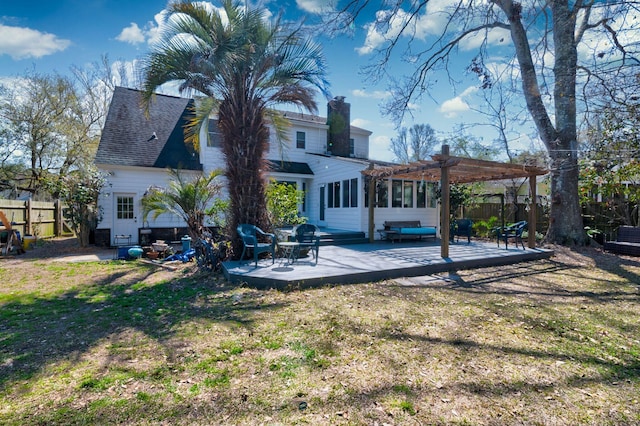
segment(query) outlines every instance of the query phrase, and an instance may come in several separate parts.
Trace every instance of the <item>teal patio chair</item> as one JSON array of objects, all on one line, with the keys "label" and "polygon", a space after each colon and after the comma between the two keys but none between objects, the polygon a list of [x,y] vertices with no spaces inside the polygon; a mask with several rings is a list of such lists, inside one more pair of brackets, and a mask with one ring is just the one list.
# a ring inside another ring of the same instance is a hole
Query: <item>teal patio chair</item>
[{"label": "teal patio chair", "polygon": [[[272,257],[272,263],[275,263],[276,251],[276,238],[274,234],[264,232],[257,226],[249,224],[240,224],[237,228],[237,234],[241,237],[243,244],[243,250],[240,259],[241,262],[244,258],[245,254],[252,250],[256,268],[257,266],[258,258],[260,253],[265,253],[270,252]],[[270,242],[262,242],[268,239],[270,239]]]},{"label": "teal patio chair", "polygon": [[452,242],[454,241],[454,237],[458,237],[456,241],[459,241],[459,236],[467,237],[469,244],[471,239],[473,222],[471,219],[456,219],[451,223],[450,232],[450,241]]},{"label": "teal patio chair", "polygon": [[522,235],[525,230],[527,230],[528,225],[527,221],[521,221],[508,226],[495,228],[496,237],[498,246],[500,246],[500,241],[504,241],[505,245],[505,248],[507,248],[509,238],[513,240],[517,248],[519,241],[523,249],[525,249],[524,243],[522,239]]},{"label": "teal patio chair", "polygon": [[311,250],[317,264],[318,260],[318,256],[320,239],[319,235],[317,235],[318,229],[315,225],[309,224],[300,224],[293,228],[292,235],[292,241],[299,243],[298,251],[303,248],[307,248]]}]

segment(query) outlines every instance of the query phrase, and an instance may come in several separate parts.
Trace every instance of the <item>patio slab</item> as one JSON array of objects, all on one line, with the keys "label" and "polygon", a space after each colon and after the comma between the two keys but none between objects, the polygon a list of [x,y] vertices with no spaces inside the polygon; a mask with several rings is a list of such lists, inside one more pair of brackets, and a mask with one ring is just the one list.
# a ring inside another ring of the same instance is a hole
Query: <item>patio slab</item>
[{"label": "patio slab", "polygon": [[252,287],[285,289],[310,287],[331,284],[347,284],[376,281],[395,278],[420,276],[460,270],[511,264],[547,258],[553,256],[553,251],[539,248],[523,250],[512,245],[505,249],[503,244],[499,249],[495,242],[473,242],[469,244],[461,242],[449,245],[450,258],[441,259],[439,242],[410,241],[401,243],[380,242],[339,246],[335,245],[321,246],[317,266],[312,256],[299,259],[294,264],[287,264],[286,259],[276,259],[273,265],[271,259],[261,259],[256,267],[253,261],[231,261],[223,263],[223,271],[226,278],[233,283],[243,283]]}]

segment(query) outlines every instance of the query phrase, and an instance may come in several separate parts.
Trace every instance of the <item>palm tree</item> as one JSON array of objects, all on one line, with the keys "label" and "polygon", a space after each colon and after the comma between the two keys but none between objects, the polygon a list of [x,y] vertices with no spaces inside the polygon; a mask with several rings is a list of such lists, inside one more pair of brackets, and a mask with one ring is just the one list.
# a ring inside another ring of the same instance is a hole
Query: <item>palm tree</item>
[{"label": "palm tree", "polygon": [[[267,165],[264,156],[269,146],[268,120],[273,126],[278,140],[283,141],[287,120],[271,107],[279,105],[294,105],[315,114],[317,107],[314,97],[317,88],[328,98],[325,65],[320,47],[304,37],[302,26],[292,27],[283,24],[279,18],[272,23],[268,22],[263,11],[250,9],[234,3],[230,0],[223,0],[221,10],[216,10],[201,3],[179,2],[170,5],[166,31],[162,34],[162,40],[148,58],[144,70],[144,96],[148,102],[156,89],[167,82],[180,82],[179,91],[205,95],[197,101],[195,117],[188,129],[187,139],[197,145],[199,131],[212,113],[217,113],[222,149],[226,164],[225,174],[227,179],[230,202],[230,219],[227,224],[232,231],[241,223],[252,223],[264,229],[271,229],[267,213],[265,191]],[[241,248],[241,241],[235,236],[234,249]]]},{"label": "palm tree", "polygon": [[189,236],[195,240],[201,237],[204,227],[205,211],[214,197],[219,196],[223,186],[217,178],[222,175],[222,170],[216,170],[205,176],[200,175],[190,179],[181,174],[179,170],[171,169],[169,173],[171,178],[167,188],[151,187],[141,199],[143,218],[146,222],[149,213],[155,219],[163,213],[172,213],[182,218],[187,224]]}]

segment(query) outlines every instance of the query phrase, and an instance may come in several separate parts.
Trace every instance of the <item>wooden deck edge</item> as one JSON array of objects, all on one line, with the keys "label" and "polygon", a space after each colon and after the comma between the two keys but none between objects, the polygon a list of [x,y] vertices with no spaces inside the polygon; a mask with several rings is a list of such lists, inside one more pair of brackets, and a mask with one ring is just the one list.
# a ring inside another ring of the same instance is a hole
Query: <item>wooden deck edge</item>
[{"label": "wooden deck edge", "polygon": [[223,273],[226,279],[233,284],[244,285],[259,289],[268,289],[289,290],[319,287],[328,285],[354,284],[394,279],[404,277],[412,277],[450,272],[469,269],[474,269],[506,265],[551,258],[555,252],[551,250],[545,250],[531,251],[527,250],[520,254],[515,254],[505,257],[499,257],[475,259],[464,261],[449,261],[442,263],[414,267],[362,272],[342,275],[299,279],[281,279],[270,277],[258,277],[230,273],[223,263]]}]

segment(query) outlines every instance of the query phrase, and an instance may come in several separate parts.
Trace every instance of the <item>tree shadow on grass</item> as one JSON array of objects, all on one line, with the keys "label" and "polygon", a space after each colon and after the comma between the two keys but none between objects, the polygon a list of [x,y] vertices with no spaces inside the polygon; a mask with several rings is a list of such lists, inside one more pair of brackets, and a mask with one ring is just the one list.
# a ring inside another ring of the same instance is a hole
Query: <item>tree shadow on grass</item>
[{"label": "tree shadow on grass", "polygon": [[[415,283],[416,287],[436,288],[440,289],[444,288],[456,291],[462,291],[475,294],[490,294],[510,296],[523,295],[540,298],[567,299],[575,299],[582,298],[585,302],[602,303],[621,301],[640,301],[640,295],[636,292],[630,292],[613,284],[609,281],[601,281],[601,284],[608,285],[611,290],[574,290],[563,287],[555,282],[555,277],[563,276],[566,280],[574,276],[576,280],[583,279],[582,273],[586,266],[573,265],[551,260],[543,261],[534,261],[489,268],[490,275],[483,269],[477,269],[469,272],[465,276],[454,274],[443,280],[430,280],[423,283],[419,282]],[[624,269],[624,265],[640,266],[640,264],[632,262],[628,263],[623,262],[619,266],[608,264],[597,267],[609,273],[615,274],[633,284],[640,280],[635,274]],[[527,278],[536,278],[536,286],[529,286],[526,282],[517,283]],[[590,281],[597,282],[596,278]]]},{"label": "tree shadow on grass", "polygon": [[[17,380],[27,380],[48,364],[64,359],[80,357],[94,345],[101,340],[128,329],[135,329],[165,345],[167,339],[173,336],[177,325],[195,318],[213,321],[234,323],[250,329],[252,322],[252,311],[278,308],[282,305],[266,305],[258,299],[245,298],[240,302],[223,294],[230,287],[222,288],[211,284],[211,280],[185,277],[156,284],[143,283],[146,277],[155,272],[155,267],[149,267],[143,276],[131,274],[127,271],[114,273],[98,281],[81,284],[61,294],[40,297],[29,294],[1,306],[0,318],[0,389]],[[171,352],[171,348],[165,347],[166,352]]]},{"label": "tree shadow on grass", "polygon": [[[628,270],[631,268],[636,268],[640,270],[640,258],[632,258],[628,256],[618,256],[614,254],[606,253],[601,253],[593,257],[596,266],[616,275],[623,279],[640,286],[640,274]],[[611,262],[607,257],[614,257],[615,261]]]}]

